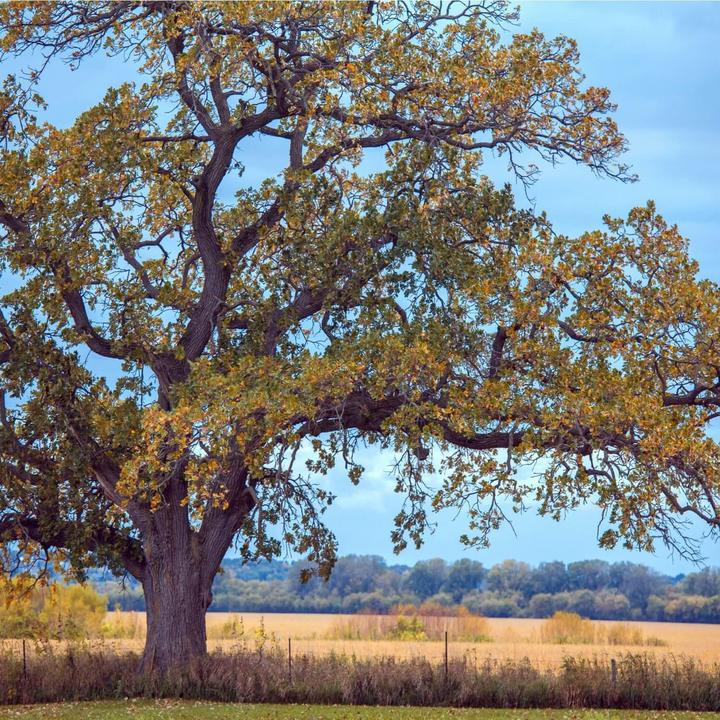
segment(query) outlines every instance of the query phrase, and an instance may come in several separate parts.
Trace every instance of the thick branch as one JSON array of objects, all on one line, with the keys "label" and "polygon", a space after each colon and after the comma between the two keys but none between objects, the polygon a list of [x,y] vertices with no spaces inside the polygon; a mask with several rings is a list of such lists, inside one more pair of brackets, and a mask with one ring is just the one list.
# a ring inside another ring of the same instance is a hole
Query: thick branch
[{"label": "thick branch", "polygon": [[[72,549],[72,538],[75,530],[72,524],[67,523],[58,527],[57,521],[53,519],[51,533],[47,534],[37,518],[13,514],[5,514],[0,519],[0,537],[6,541],[27,540],[37,543],[46,550],[51,548]],[[141,543],[111,527],[103,526],[95,529],[90,536],[88,549],[94,552],[110,549],[118,550],[122,561],[127,570],[140,581],[144,571],[144,562]]]}]

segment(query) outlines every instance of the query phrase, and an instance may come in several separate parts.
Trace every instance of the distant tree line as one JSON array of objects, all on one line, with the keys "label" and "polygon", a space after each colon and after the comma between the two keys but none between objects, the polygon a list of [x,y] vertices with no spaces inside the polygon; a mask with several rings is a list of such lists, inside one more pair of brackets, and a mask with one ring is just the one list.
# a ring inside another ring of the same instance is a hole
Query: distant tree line
[{"label": "distant tree line", "polygon": [[[305,584],[299,580],[304,563],[269,562],[247,565],[236,559],[228,559],[214,584],[212,610],[239,612],[321,612],[326,613],[387,612],[397,604],[431,602],[450,606],[461,604],[473,612],[490,617],[548,617],[558,610],[574,612],[591,619],[624,620],[651,620],[681,622],[720,623],[720,568],[709,568],[686,575],[666,576],[640,564],[589,560],[566,564],[558,561],[542,563],[535,567],[523,562],[508,560],[488,568],[475,560],[465,559],[452,563],[437,559],[418,562],[413,566],[387,564],[381,557],[350,555],[339,559],[329,580],[314,578]],[[142,592],[134,583],[106,582],[96,574],[93,578],[96,589],[108,596],[110,608],[143,609]]]}]

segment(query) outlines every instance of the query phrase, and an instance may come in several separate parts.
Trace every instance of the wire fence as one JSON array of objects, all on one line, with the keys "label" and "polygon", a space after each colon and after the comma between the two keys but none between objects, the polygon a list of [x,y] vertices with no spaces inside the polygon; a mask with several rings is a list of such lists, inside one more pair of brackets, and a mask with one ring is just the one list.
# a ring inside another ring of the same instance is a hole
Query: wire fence
[{"label": "wire fence", "polygon": [[[208,648],[211,654],[231,656],[235,655],[263,657],[285,655],[288,681],[292,684],[294,664],[299,661],[320,660],[330,657],[344,658],[355,661],[423,661],[441,669],[446,679],[450,673],[451,661],[461,664],[464,669],[473,668],[476,672],[486,658],[479,657],[475,650],[462,646],[454,653],[447,630],[441,642],[441,652],[436,652],[438,642],[425,642],[411,643],[411,651],[401,655],[396,651],[385,653],[357,652],[358,641],[329,641],[338,644],[334,649],[312,647],[313,643],[324,642],[305,638],[295,639],[291,636],[287,637],[286,642],[275,635],[259,639],[239,638],[226,638],[224,642],[209,641]],[[91,652],[139,653],[142,649],[142,640],[117,640],[100,638],[74,641],[46,640],[20,638],[0,640],[0,652],[20,660],[22,664],[22,675],[27,678],[28,669],[34,658],[56,655]],[[363,645],[381,644],[379,641],[365,641]],[[410,643],[393,643],[394,649]]]},{"label": "wire fence", "polygon": [[[355,661],[384,661],[403,662],[422,661],[441,669],[445,677],[449,677],[451,664],[461,666],[464,672],[487,670],[488,665],[499,666],[521,662],[527,666],[542,670],[557,668],[561,663],[549,663],[525,654],[517,654],[513,657],[489,653],[492,643],[475,644],[464,642],[453,643],[445,630],[442,641],[426,641],[328,640],[288,636],[284,639],[273,633],[267,636],[213,639],[208,641],[208,651],[217,655],[268,656],[285,655],[288,679],[292,683],[294,663],[298,660],[320,660],[330,657],[344,658]],[[142,653],[144,637],[130,640],[99,638],[74,641],[29,639],[0,639],[0,652],[20,660],[26,677],[32,658],[52,654],[91,652]],[[611,669],[613,683],[617,682],[617,659],[603,654],[600,659]],[[478,652],[478,645],[482,645],[483,652]]]},{"label": "wire fence", "polygon": [[542,668],[526,659],[515,661],[485,658],[469,650],[454,654],[450,636],[444,636],[437,651],[400,659],[390,656],[360,657],[311,649],[291,636],[280,639],[274,637],[257,642],[240,641],[230,646],[215,648],[194,666],[195,677],[174,684],[138,675],[140,643],[130,652],[119,652],[111,642],[40,642],[24,639],[0,642],[0,704],[125,697],[160,696],[250,702],[280,702],[356,704],[400,704],[505,707],[628,707],[654,709],[720,710],[720,665],[706,666],[690,659],[625,654],[603,659],[570,659],[558,669]]}]

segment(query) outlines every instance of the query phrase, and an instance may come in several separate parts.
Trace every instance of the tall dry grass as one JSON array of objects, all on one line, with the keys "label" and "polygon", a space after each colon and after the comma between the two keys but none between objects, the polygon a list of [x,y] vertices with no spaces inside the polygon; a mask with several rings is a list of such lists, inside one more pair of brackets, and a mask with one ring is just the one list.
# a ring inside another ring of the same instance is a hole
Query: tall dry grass
[{"label": "tall dry grass", "polygon": [[472,614],[465,610],[452,617],[433,615],[404,614],[404,609],[392,615],[367,615],[345,616],[338,619],[325,635],[327,640],[359,640],[436,641],[443,640],[446,632],[450,642],[491,642],[490,628],[486,618]]},{"label": "tall dry grass", "polygon": [[608,623],[600,624],[586,619],[575,613],[558,611],[550,618],[542,623],[539,633],[541,642],[548,644],[592,644],[612,646],[641,646],[645,645],[658,647],[667,646],[666,642],[654,636],[646,637],[638,627],[634,627],[627,623]]},{"label": "tall dry grass", "polygon": [[532,707],[574,708],[579,707],[720,711],[720,665],[706,665],[689,658],[658,658],[630,653],[618,657],[616,675],[607,661],[567,658],[557,670],[542,669],[526,659],[515,662],[487,660],[476,666],[466,658],[451,659],[446,675],[444,665],[421,659],[376,658],[363,660],[346,656],[295,656],[289,677],[287,655],[277,650],[260,652],[214,653],[182,675],[146,676],[137,675],[138,655],[67,644],[61,652],[49,647],[33,654],[24,673],[22,659],[17,653],[0,652],[0,703],[30,703],[140,697],[178,697],[236,702],[288,702],[314,704],[341,704],[527,708]]}]

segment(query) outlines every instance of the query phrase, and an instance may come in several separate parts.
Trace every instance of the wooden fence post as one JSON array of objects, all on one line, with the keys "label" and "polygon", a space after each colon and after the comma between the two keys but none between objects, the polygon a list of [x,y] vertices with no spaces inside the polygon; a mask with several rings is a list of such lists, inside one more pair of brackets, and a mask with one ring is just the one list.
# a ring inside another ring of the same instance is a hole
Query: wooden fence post
[{"label": "wooden fence post", "polygon": [[613,689],[615,689],[617,685],[617,663],[614,657],[611,660],[611,677]]},{"label": "wooden fence post", "polygon": [[292,654],[291,639],[292,638],[288,637],[288,678],[289,684],[292,684]]},{"label": "wooden fence post", "polygon": [[445,630],[445,654],[444,658],[445,680],[447,681],[449,673],[448,660],[448,632],[449,631]]}]

